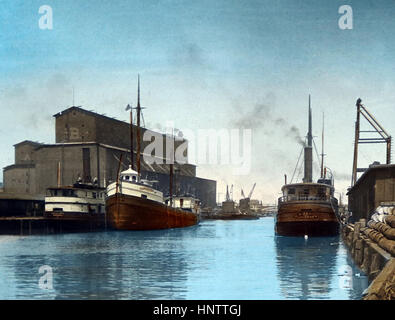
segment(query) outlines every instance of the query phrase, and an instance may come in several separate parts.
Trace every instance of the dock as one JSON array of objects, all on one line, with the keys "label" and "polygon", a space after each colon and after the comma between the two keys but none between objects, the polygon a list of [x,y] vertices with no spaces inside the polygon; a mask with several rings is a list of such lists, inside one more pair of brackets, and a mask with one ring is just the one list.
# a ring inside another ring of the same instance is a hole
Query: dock
[{"label": "dock", "polygon": [[105,214],[97,215],[63,216],[41,216],[31,217],[23,216],[0,217],[0,234],[7,235],[32,235],[53,234],[75,232],[89,232],[106,230]]},{"label": "dock", "polygon": [[371,219],[367,224],[364,218],[355,223],[342,225],[341,234],[344,242],[348,248],[354,261],[368,276],[371,282],[364,298],[366,300],[390,300],[395,299],[395,215],[393,215],[387,220],[391,220],[391,224],[386,224],[378,222],[373,222]]}]

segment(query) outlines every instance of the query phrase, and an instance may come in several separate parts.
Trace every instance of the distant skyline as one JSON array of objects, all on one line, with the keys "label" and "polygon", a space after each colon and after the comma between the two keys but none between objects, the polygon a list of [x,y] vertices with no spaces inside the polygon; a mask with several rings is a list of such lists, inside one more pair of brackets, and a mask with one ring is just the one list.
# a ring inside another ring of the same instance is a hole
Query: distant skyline
[{"label": "distant skyline", "polygon": [[[389,133],[394,135],[395,69],[394,55],[395,1],[337,1],[311,0],[307,1],[277,0],[161,1],[157,0],[96,2],[77,0],[48,2],[15,0],[1,1],[0,22],[0,106],[1,110],[0,143],[0,164],[2,168],[15,162],[13,145],[26,139],[48,143],[55,142],[54,114],[73,105],[73,87],[74,104],[122,120],[129,119],[124,107],[129,103],[136,104],[137,74],[141,75],[141,99],[148,128],[163,128],[167,122],[174,122],[175,127],[185,132],[203,129],[223,129],[248,128],[252,130],[252,166],[250,174],[243,176],[231,175],[229,167],[198,165],[197,176],[217,180],[218,200],[223,200],[227,184],[234,185],[234,198],[240,199],[240,187],[247,193],[257,183],[253,197],[271,203],[277,201],[286,173],[291,179],[300,151],[297,137],[304,138],[307,132],[308,94],[312,97],[313,132],[319,153],[321,149],[322,114],[325,113],[325,163],[334,172],[336,191],[344,196],[351,179],[356,108],[355,103],[359,97]],[[385,164],[385,145],[361,146],[359,167],[366,167],[375,160]],[[39,29],[39,8],[47,3],[53,9],[53,30]],[[345,31],[339,28],[339,6],[350,5],[353,11],[353,28]],[[319,171],[316,164],[313,178],[318,178]]]}]

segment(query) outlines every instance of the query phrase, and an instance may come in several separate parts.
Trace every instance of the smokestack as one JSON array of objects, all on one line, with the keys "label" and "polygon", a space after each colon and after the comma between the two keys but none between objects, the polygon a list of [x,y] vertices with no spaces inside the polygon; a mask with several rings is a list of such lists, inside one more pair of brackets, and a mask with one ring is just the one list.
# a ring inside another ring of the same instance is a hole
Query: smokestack
[{"label": "smokestack", "polygon": [[312,131],[312,119],[311,102],[311,98],[309,94],[309,108],[308,127],[307,144],[304,149],[304,177],[303,182],[307,183],[312,182],[312,138],[313,140]]},{"label": "smokestack", "polygon": [[309,115],[308,132],[308,146],[311,147],[312,147],[312,138],[313,140],[312,131],[312,120],[311,103],[311,97],[309,94]]},{"label": "smokestack", "polygon": [[304,152],[304,158],[305,162],[304,163],[304,177],[303,182],[307,183],[312,182],[312,147],[306,146],[305,145]]}]

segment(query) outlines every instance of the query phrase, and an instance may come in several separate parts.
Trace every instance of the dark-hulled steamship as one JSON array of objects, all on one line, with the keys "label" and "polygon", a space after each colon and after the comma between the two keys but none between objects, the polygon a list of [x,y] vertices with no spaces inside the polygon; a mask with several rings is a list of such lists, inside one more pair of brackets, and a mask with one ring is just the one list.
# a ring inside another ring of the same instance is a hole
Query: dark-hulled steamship
[{"label": "dark-hulled steamship", "polygon": [[140,157],[141,153],[140,148],[141,143],[140,122],[140,87],[138,82],[137,123],[137,171],[134,170],[133,151],[132,109],[130,109],[131,157],[131,165],[128,169],[118,174],[117,181],[107,186],[106,207],[107,220],[109,227],[119,230],[146,230],[163,229],[185,227],[195,225],[199,222],[200,215],[199,206],[200,201],[195,198],[193,204],[189,199],[174,198],[172,193],[173,187],[173,163],[170,164],[170,195],[169,199],[165,199],[162,192],[156,189],[153,181],[146,180],[141,178],[140,167]]},{"label": "dark-hulled steamship", "polygon": [[302,183],[293,183],[289,184],[285,183],[282,188],[282,196],[278,200],[278,212],[276,216],[275,226],[275,230],[278,235],[289,236],[326,236],[337,235],[339,228],[339,224],[337,215],[338,207],[338,202],[334,195],[334,185],[333,176],[327,177],[326,169],[323,164],[323,152],[322,150],[321,171],[321,176],[316,183],[313,182],[312,175],[312,152],[313,144],[312,127],[311,100],[309,95],[309,125],[307,138],[307,142],[304,147],[304,177]]}]

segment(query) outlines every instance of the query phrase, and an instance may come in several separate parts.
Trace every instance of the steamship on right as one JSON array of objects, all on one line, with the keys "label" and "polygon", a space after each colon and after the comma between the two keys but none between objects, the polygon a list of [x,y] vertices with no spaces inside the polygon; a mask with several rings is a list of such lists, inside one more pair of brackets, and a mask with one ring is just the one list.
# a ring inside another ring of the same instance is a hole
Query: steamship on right
[{"label": "steamship on right", "polygon": [[322,141],[321,168],[321,177],[315,182],[313,182],[312,175],[313,161],[312,157],[313,151],[312,120],[311,109],[311,100],[309,95],[309,115],[307,141],[304,146],[304,175],[303,182],[287,184],[287,180],[282,188],[282,196],[278,200],[278,211],[275,218],[275,233],[282,236],[332,236],[338,234],[339,230],[338,209],[338,201],[334,195],[334,180],[332,174],[327,178],[327,171],[323,164],[324,153],[323,152],[323,143]]}]

